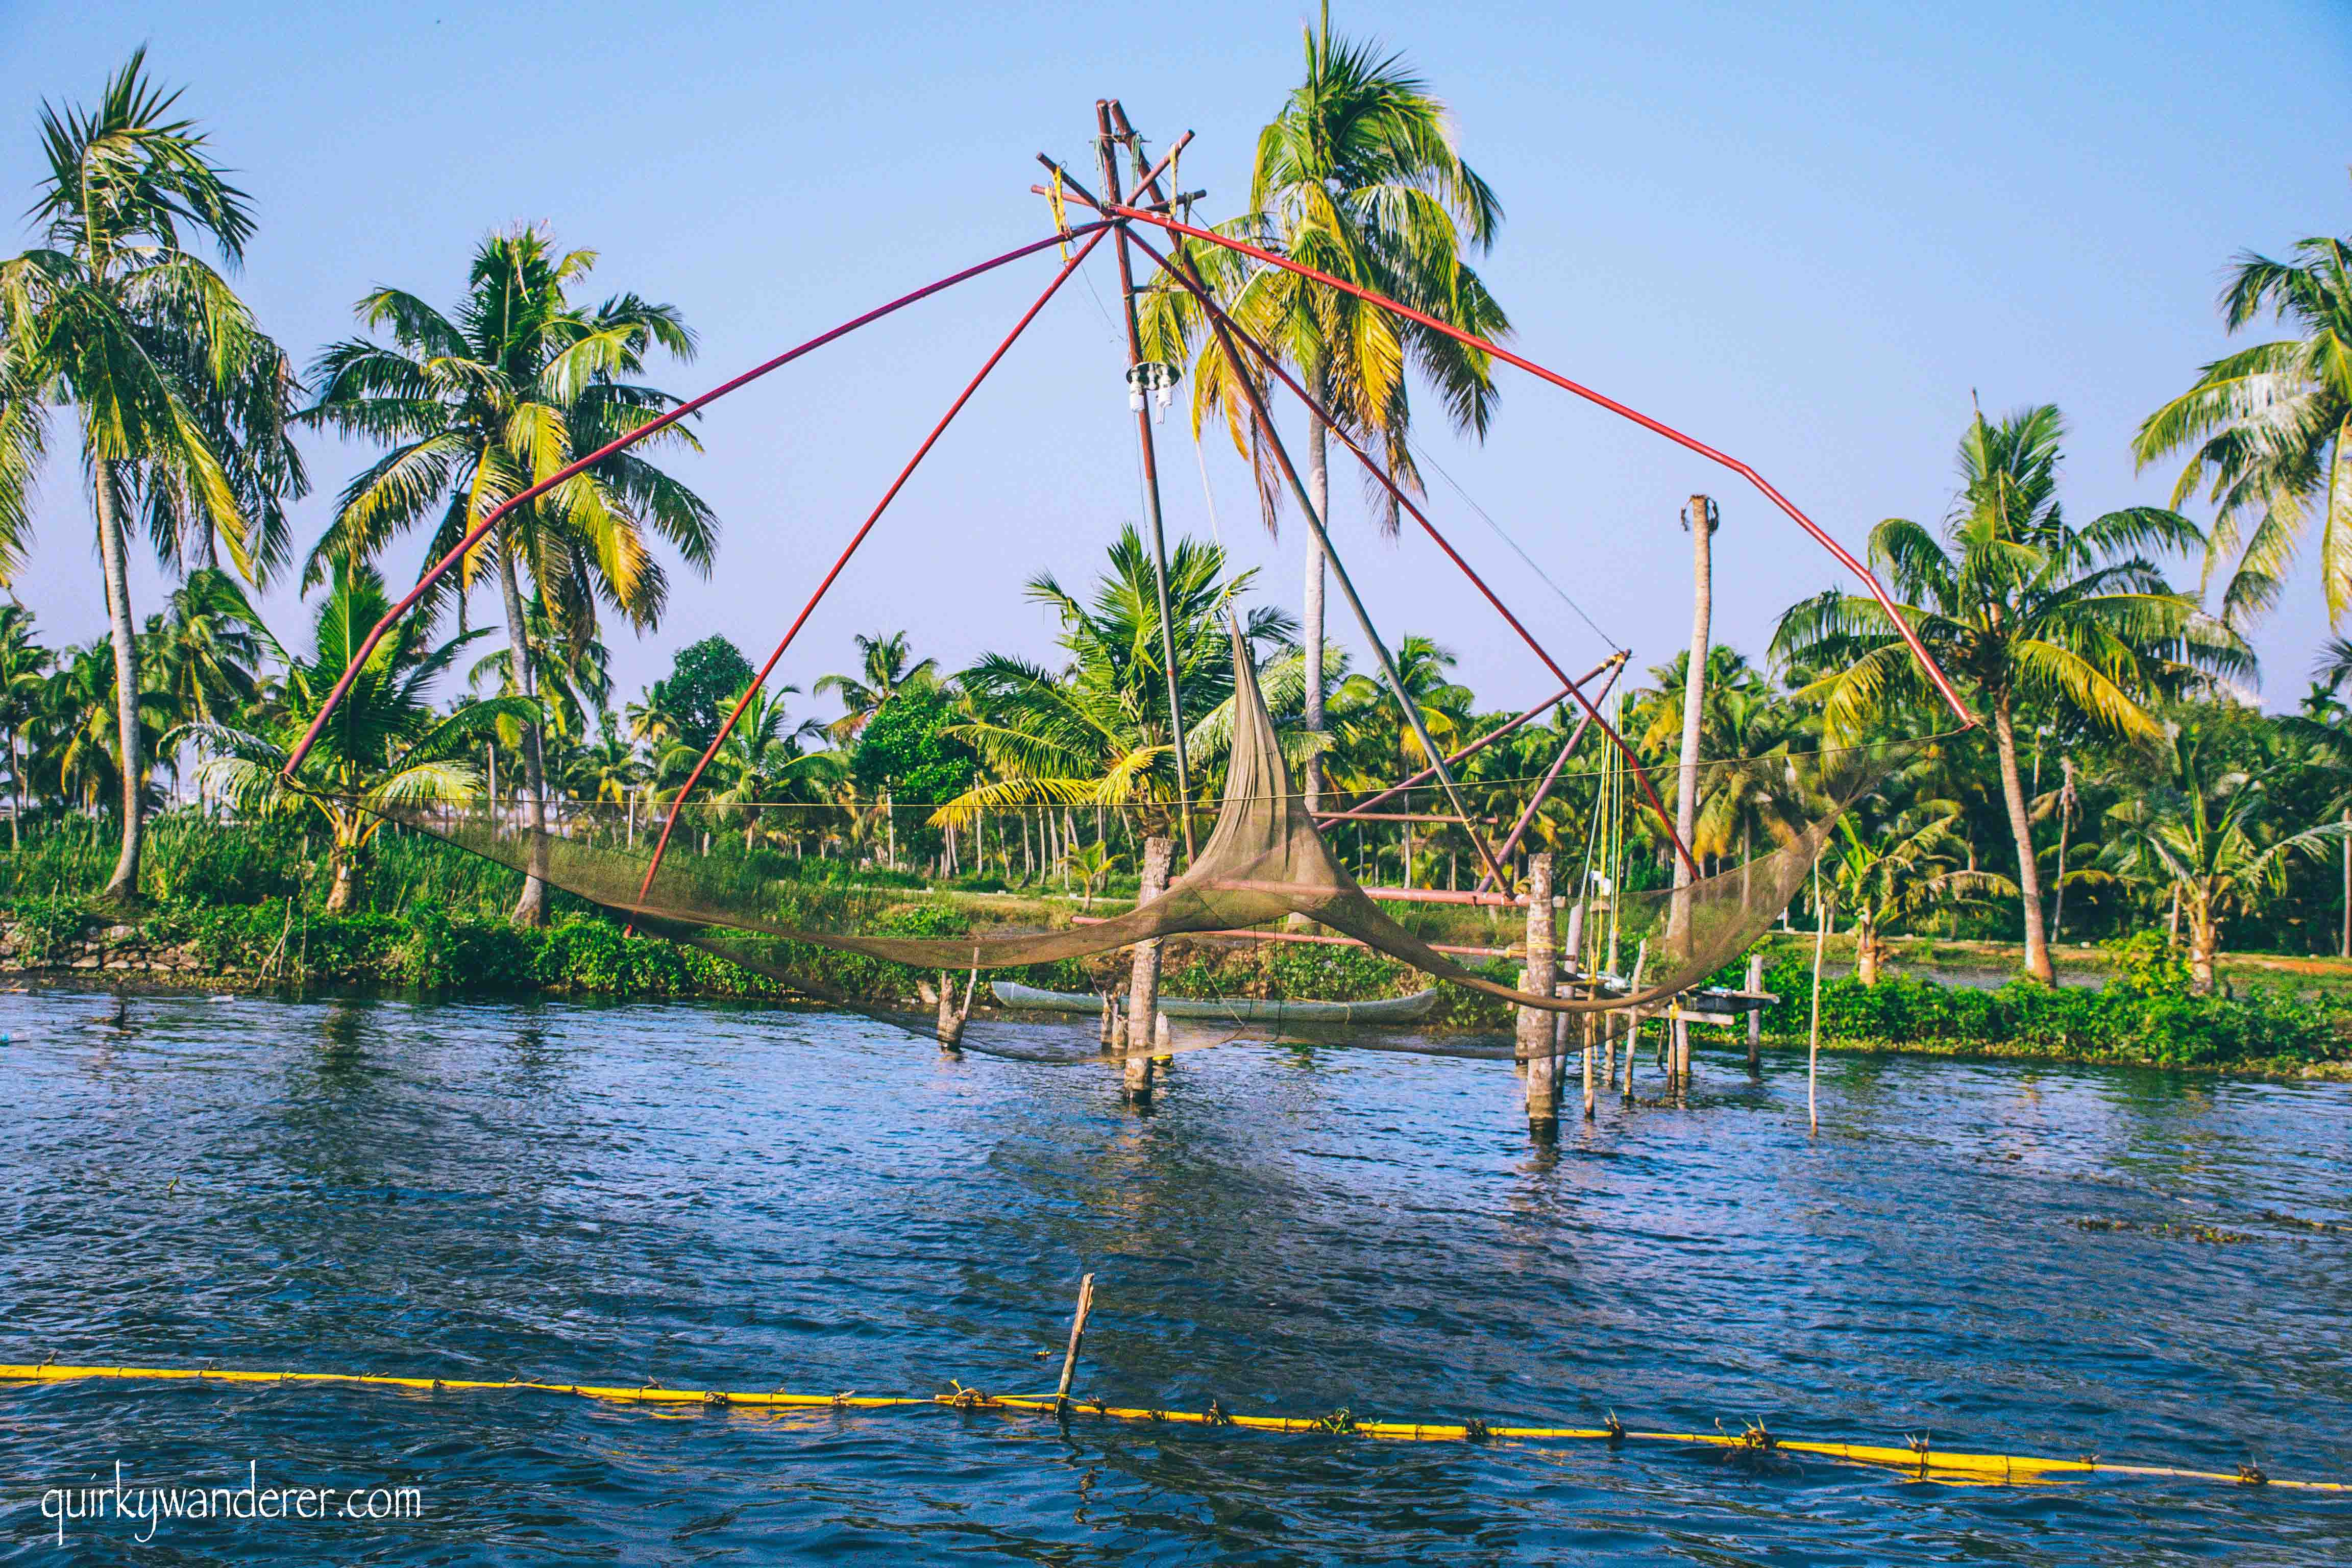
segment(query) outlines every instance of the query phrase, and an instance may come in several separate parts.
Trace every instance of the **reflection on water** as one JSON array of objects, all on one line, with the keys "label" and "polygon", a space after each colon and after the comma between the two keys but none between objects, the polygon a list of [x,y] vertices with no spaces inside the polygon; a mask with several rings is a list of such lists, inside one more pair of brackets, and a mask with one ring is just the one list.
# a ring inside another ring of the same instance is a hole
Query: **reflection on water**
[{"label": "reflection on water", "polygon": [[[15,1113],[0,1162],[13,1243],[0,1258],[0,1360],[229,1365],[871,1393],[1050,1389],[1077,1275],[1098,1274],[1080,1388],[1122,1403],[1360,1416],[1627,1423],[1887,1441],[1927,1431],[1943,1447],[2352,1475],[2352,1236],[2350,1089],[2195,1081],[2145,1072],[1844,1056],[1824,1063],[1823,1136],[1804,1138],[1801,1061],[1780,1058],[1751,1086],[1733,1058],[1709,1063],[1688,1109],[1619,1110],[1534,1145],[1504,1064],[1251,1045],[1182,1056],[1147,1119],[1120,1110],[1113,1070],[955,1060],[863,1019],[781,1010],[136,1000],[59,993],[0,997],[0,1073]],[[0,1552],[55,1561],[37,1493],[122,1461],[137,1479],[179,1483],[403,1481],[425,1489],[421,1523],[168,1525],[146,1546],[110,1526],[84,1530],[73,1561],[663,1562],[840,1555],[1051,1563],[1513,1561],[2145,1563],[2251,1553],[2270,1563],[2352,1560],[2352,1503],[2157,1480],[2026,1489],[1958,1488],[1788,1458],[1629,1449],[1402,1445],[931,1415],[653,1414],[525,1396],[63,1384],[2,1392],[11,1519]]]}]

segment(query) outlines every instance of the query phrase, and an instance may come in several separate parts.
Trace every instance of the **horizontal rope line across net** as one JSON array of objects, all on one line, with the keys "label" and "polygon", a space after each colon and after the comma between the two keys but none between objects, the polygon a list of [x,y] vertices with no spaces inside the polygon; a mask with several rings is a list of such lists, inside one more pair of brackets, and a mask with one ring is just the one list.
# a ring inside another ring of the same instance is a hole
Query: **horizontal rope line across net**
[{"label": "horizontal rope line across net", "polygon": [[[1827,760],[1871,754],[1895,743],[1913,750],[1976,732],[1956,729],[1919,738],[1865,745],[1702,759],[1694,766],[1703,783],[1722,772],[1778,763],[1806,768]],[[782,802],[730,802],[698,798],[689,811],[742,812],[857,810],[936,811],[957,797],[898,797],[841,795],[820,801]],[[993,803],[972,809],[1000,814],[1075,811],[1140,814],[1171,812],[1186,804],[1172,797],[1114,801],[1086,799]],[[1465,789],[1487,790],[1505,785],[1541,784],[1549,777],[1556,785],[1602,778],[1622,770],[1622,764],[1493,777],[1465,773],[1456,780]],[[1407,788],[1424,796],[1437,794],[1440,786],[1427,779],[1412,784],[1378,784],[1349,789],[1324,784],[1319,795],[1318,815],[1345,812],[1350,800],[1393,795]],[[564,810],[592,809],[617,815],[626,813],[626,802],[567,798],[559,800]],[[1217,811],[1224,797],[1196,794],[1189,808],[1197,813]],[[1648,761],[1647,765],[1664,776],[1678,775],[1679,763],[1669,759]],[[669,792],[658,788],[643,798],[655,806],[667,806]],[[500,796],[501,805],[520,805],[520,795]]]},{"label": "horizontal rope line across net", "polygon": [[1114,1405],[1100,1400],[1030,1395],[995,1395],[956,1384],[951,1392],[929,1395],[821,1394],[556,1383],[525,1379],[487,1380],[287,1371],[0,1363],[0,1382],[52,1383],[90,1380],[377,1387],[427,1393],[514,1392],[556,1394],[624,1405],[857,1410],[923,1407],[1056,1415],[1090,1415],[1113,1421],[1423,1441],[1632,1442],[1801,1455],[1900,1471],[1925,1479],[1983,1483],[2024,1482],[2096,1475],[2162,1478],[2329,1492],[2352,1491],[2352,1483],[2272,1478],[2249,1466],[2235,1473],[2185,1468],[1932,1449],[1923,1438],[1903,1446],[1781,1438],[1753,1424],[1738,1434],[1640,1430],[1622,1426],[1515,1426],[1477,1421],[1414,1423],[1354,1420],[1345,1410],[1322,1417],[1252,1415],[1224,1411],[1213,1401],[1207,1412]]}]

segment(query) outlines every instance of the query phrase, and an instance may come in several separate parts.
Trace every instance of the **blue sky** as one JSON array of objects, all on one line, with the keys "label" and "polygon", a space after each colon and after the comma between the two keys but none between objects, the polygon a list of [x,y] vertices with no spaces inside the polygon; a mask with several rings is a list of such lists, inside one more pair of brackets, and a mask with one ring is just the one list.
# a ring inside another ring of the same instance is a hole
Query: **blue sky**
[{"label": "blue sky", "polygon": [[[2352,227],[2352,7],[2325,0],[2247,0],[2236,5],[1708,6],[1340,5],[1339,28],[1404,49],[1457,114],[1463,152],[1500,193],[1507,219],[1483,271],[1515,321],[1517,348],[1748,460],[1853,548],[1881,516],[1941,517],[1973,391],[1990,411],[2053,400],[2072,421],[2067,496],[2078,514],[2165,499],[2170,470],[2135,474],[2126,444],[2137,421],[2225,346],[2212,300],[2231,254]],[[483,233],[525,219],[603,255],[594,284],[675,302],[702,336],[701,358],[655,378],[687,394],[916,284],[1044,232],[1033,153],[1086,159],[1096,97],[1118,96],[1149,138],[1196,131],[1183,172],[1222,217],[1244,195],[1252,138],[1298,72],[1304,6],[751,6],[221,5],[7,0],[0,5],[0,190],[31,194],[39,100],[87,98],[141,40],[257,202],[262,226],[239,287],[299,363],[352,329],[351,303],[378,282],[449,301]],[[986,648],[1044,653],[1052,627],[1020,590],[1037,571],[1085,581],[1139,501],[1110,267],[1051,306],[909,487],[781,670],[796,686],[847,663],[852,631],[903,627],[951,668]],[[624,690],[664,671],[675,647],[718,629],[760,658],[923,432],[1049,274],[1050,258],[998,273],[860,334],[713,409],[682,471],[719,510],[727,533],[714,578],[679,572],[659,631],[612,638]],[[1836,579],[1829,559],[1735,478],[1511,371],[1486,444],[1456,442],[1430,405],[1422,430],[1433,457],[1643,666],[1688,639],[1688,547],[1675,518],[1693,489],[1719,497],[1717,637],[1758,655],[1780,608]],[[1424,541],[1380,542],[1355,485],[1344,484],[1334,526],[1384,634],[1433,634],[1496,707],[1545,695],[1542,673]],[[96,636],[103,611],[87,508],[63,455],[43,492],[40,547],[16,588],[52,639]],[[1563,658],[1582,668],[1604,644],[1434,477],[1433,513]],[[1270,594],[1295,605],[1303,530],[1265,537],[1229,447],[1207,452],[1225,537]],[[2291,705],[2327,627],[2311,572],[2258,631],[2267,705]],[[1162,457],[1171,527],[1210,531],[1191,442],[1171,417]],[[365,452],[319,439],[299,529],[306,546]],[[264,601],[281,632],[300,628],[284,588]],[[400,579],[419,569],[413,541],[385,562]],[[159,593],[151,561],[133,587],[143,611]]]}]

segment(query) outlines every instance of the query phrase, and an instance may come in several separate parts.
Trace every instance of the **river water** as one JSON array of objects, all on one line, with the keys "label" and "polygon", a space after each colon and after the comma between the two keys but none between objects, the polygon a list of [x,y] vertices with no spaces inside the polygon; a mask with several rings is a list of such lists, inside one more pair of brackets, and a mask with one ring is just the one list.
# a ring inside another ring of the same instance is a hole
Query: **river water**
[{"label": "river water", "polygon": [[[0,998],[9,1130],[0,1143],[0,1360],[367,1372],[821,1392],[1050,1391],[1079,1273],[1098,1277],[1078,1390],[1130,1405],[1382,1417],[1727,1428],[1988,1450],[2352,1478],[2352,1087],[2225,1083],[2134,1071],[1839,1056],[1824,1059],[1822,1136],[1806,1138],[1802,1060],[1774,1058],[1756,1088],[1734,1058],[1709,1061],[1689,1108],[1620,1110],[1534,1146],[1505,1063],[1250,1046],[1185,1054],[1148,1118],[1120,1109],[1108,1069],[961,1060],[862,1019],[776,1009],[132,998],[39,992]],[[1822,1462],[1670,1447],[1389,1443],[938,1412],[670,1414],[533,1394],[78,1382],[0,1388],[1,1558],[29,1563],[756,1563],[808,1558],[988,1563],[2341,1563],[2352,1560],[2352,1499],[2160,1479],[1983,1489]],[[180,1521],[48,1521],[41,1496],[121,1468],[128,1486],[417,1487],[421,1520]]]}]

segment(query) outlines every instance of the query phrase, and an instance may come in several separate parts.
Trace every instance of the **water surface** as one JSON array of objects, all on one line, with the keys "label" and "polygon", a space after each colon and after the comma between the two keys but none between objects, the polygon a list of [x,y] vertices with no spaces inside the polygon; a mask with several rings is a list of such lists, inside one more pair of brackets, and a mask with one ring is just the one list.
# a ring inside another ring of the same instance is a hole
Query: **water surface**
[{"label": "water surface", "polygon": [[[1734,1058],[1709,1061],[1690,1108],[1606,1109],[1547,1149],[1530,1142],[1507,1064],[1244,1046],[1184,1055],[1148,1118],[1120,1109],[1110,1069],[961,1060],[856,1017],[753,1008],[131,999],[54,991],[0,998],[0,1075],[13,1116],[0,1148],[0,1361],[219,1365],[807,1391],[1050,1390],[1078,1274],[1098,1276],[1079,1389],[1126,1404],[1381,1417],[1730,1428],[1958,1447],[2352,1477],[2352,1237],[2350,1088],[2220,1082],[2140,1071],[1840,1056],[1824,1059],[1822,1136],[1806,1138],[1801,1059],[1775,1058],[1753,1087]],[[2169,1480],[1972,1489],[1824,1463],[1664,1448],[1395,1444],[934,1413],[669,1414],[523,1394],[75,1383],[0,1391],[1,1558],[28,1562],[758,1563],[787,1558],[1035,1563],[2339,1563],[2352,1559],[2352,1501]],[[392,1526],[335,1521],[74,1527],[60,1555],[39,1494],[121,1464],[141,1484],[419,1485],[426,1517]]]}]

